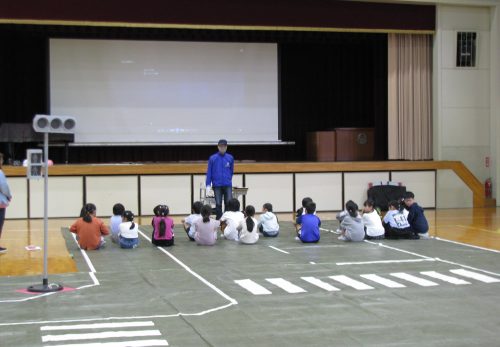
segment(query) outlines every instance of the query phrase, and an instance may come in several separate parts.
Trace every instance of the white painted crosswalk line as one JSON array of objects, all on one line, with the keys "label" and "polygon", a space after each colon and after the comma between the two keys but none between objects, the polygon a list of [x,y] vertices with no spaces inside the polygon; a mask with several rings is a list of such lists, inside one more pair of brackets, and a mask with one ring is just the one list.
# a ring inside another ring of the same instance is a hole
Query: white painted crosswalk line
[{"label": "white painted crosswalk line", "polygon": [[328,276],[332,279],[336,281],[351,287],[358,290],[367,290],[374,289],[374,287],[372,287],[364,283],[350,278],[344,275],[337,275],[335,276]]},{"label": "white painted crosswalk line", "polygon": [[301,279],[323,289],[327,291],[338,291],[341,290],[333,286],[328,283],[314,277],[301,277]]},{"label": "white painted crosswalk line", "polygon": [[390,275],[419,285],[424,287],[437,286],[438,284],[434,282],[412,275],[405,273],[391,273]]},{"label": "white painted crosswalk line", "polygon": [[66,341],[73,340],[81,340],[98,339],[113,338],[126,337],[161,336],[160,330],[144,330],[142,331],[111,331],[95,333],[68,334],[58,335],[48,335],[42,336],[42,342]]},{"label": "white painted crosswalk line", "polygon": [[295,294],[296,293],[301,293],[308,292],[302,288],[297,286],[292,283],[281,278],[266,278],[266,282],[267,281],[284,290],[289,293]]},{"label": "white painted crosswalk line", "polygon": [[449,271],[464,277],[470,278],[486,283],[495,283],[500,282],[500,279],[481,274],[463,269],[453,269]]},{"label": "white painted crosswalk line", "polygon": [[264,287],[249,279],[244,279],[242,280],[235,280],[234,282],[242,287],[251,293],[255,295],[268,295],[273,293]]},{"label": "white painted crosswalk line", "polygon": [[419,273],[421,273],[421,274],[438,279],[452,284],[459,285],[470,284],[470,282],[454,277],[446,275],[433,271],[424,271]]},{"label": "white painted crosswalk line", "polygon": [[136,327],[143,327],[154,326],[154,323],[151,321],[140,321],[136,322],[131,322],[109,323],[102,323],[84,324],[72,325],[50,326],[44,326],[40,327],[40,331],[46,331],[69,330],[73,330],[94,329],[113,328]]},{"label": "white painted crosswalk line", "polygon": [[380,276],[375,274],[361,274],[360,276],[367,279],[385,286],[391,288],[402,288],[406,287],[406,286],[402,284],[386,278]]},{"label": "white painted crosswalk line", "polygon": [[98,343],[92,343],[76,344],[54,345],[46,345],[43,347],[125,347],[123,346],[131,347],[142,347],[165,346],[169,346],[168,341],[166,340],[137,340],[133,341],[108,342]]}]

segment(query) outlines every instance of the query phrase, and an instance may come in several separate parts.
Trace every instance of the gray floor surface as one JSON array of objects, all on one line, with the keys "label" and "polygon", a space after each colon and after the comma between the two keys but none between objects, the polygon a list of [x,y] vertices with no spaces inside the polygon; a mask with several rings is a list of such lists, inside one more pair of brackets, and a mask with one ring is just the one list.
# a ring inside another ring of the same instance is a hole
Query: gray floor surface
[{"label": "gray floor surface", "polygon": [[[319,244],[302,244],[294,240],[292,223],[283,222],[281,235],[277,238],[262,238],[257,245],[243,245],[221,239],[215,247],[203,247],[187,240],[185,233],[177,229],[175,247],[157,249],[142,235],[140,246],[134,250],[123,250],[109,242],[104,250],[87,252],[88,263],[67,230],[62,230],[69,250],[74,256],[80,272],[50,276],[49,280],[77,290],[43,296],[20,293],[15,291],[40,282],[42,277],[0,277],[0,346],[76,346],[337,346],[500,346],[500,253],[434,239],[349,243],[337,240],[337,235],[323,229]],[[265,289],[267,294],[257,295],[235,282],[242,280]],[[416,276],[417,283],[396,276],[401,273]],[[325,221],[322,228],[336,229],[336,221]],[[371,275],[377,275],[392,282],[377,283]],[[141,229],[148,238],[152,228],[144,225]],[[364,286],[353,288],[343,279],[355,280],[354,286]],[[439,278],[430,277],[430,270],[438,274]],[[321,288],[306,279],[320,282]]]}]

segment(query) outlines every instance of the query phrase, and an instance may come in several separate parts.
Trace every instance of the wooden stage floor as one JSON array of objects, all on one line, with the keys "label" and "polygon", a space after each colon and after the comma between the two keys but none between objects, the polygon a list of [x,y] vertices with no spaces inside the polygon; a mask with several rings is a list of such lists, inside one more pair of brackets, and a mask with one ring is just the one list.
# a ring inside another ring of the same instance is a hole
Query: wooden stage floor
[{"label": "wooden stage floor", "polygon": [[[500,208],[475,208],[473,209],[447,209],[425,210],[430,226],[430,235],[439,238],[491,249],[500,250]],[[43,250],[28,251],[25,247],[31,245],[38,246],[43,249],[43,220],[37,219],[35,220],[6,220],[0,244],[8,248],[8,252],[0,255],[0,276],[17,276],[41,274],[43,270]],[[49,224],[49,253],[48,270],[50,274],[76,272],[77,268],[72,255],[67,249],[65,240],[61,232],[61,227],[69,227],[74,219],[50,219]],[[180,227],[181,216],[174,217],[178,237],[183,238],[184,234]],[[335,213],[319,213],[323,221],[335,220]],[[142,217],[137,220],[142,225],[149,225],[151,217]],[[280,221],[292,221],[290,214],[279,214]],[[321,242],[329,242],[326,237]],[[108,217],[102,219],[107,222]]]}]

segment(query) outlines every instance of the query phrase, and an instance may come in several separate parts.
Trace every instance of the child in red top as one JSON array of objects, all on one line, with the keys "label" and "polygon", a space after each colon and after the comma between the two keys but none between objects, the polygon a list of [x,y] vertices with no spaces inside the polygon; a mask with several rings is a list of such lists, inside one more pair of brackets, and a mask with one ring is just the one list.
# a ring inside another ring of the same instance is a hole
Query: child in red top
[{"label": "child in red top", "polygon": [[168,217],[169,211],[168,206],[164,205],[157,205],[153,211],[155,215],[152,221],[153,230],[152,237],[152,243],[157,246],[163,246],[161,247],[172,246],[174,243],[174,223],[172,218]]},{"label": "child in red top", "polygon": [[85,205],[81,212],[83,216],[77,220],[73,224],[70,228],[70,231],[76,234],[79,247],[85,250],[96,250],[101,248],[105,243],[103,235],[108,235],[109,231],[107,227],[103,222],[103,221],[96,217],[96,206],[91,203]]}]

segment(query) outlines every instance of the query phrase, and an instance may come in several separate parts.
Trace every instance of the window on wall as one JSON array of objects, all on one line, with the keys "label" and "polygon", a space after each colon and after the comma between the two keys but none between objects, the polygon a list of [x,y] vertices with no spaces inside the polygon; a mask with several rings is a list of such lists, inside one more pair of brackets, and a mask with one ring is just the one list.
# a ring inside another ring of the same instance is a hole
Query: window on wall
[{"label": "window on wall", "polygon": [[475,32],[457,32],[457,46],[456,67],[476,67],[476,55],[477,33]]}]

